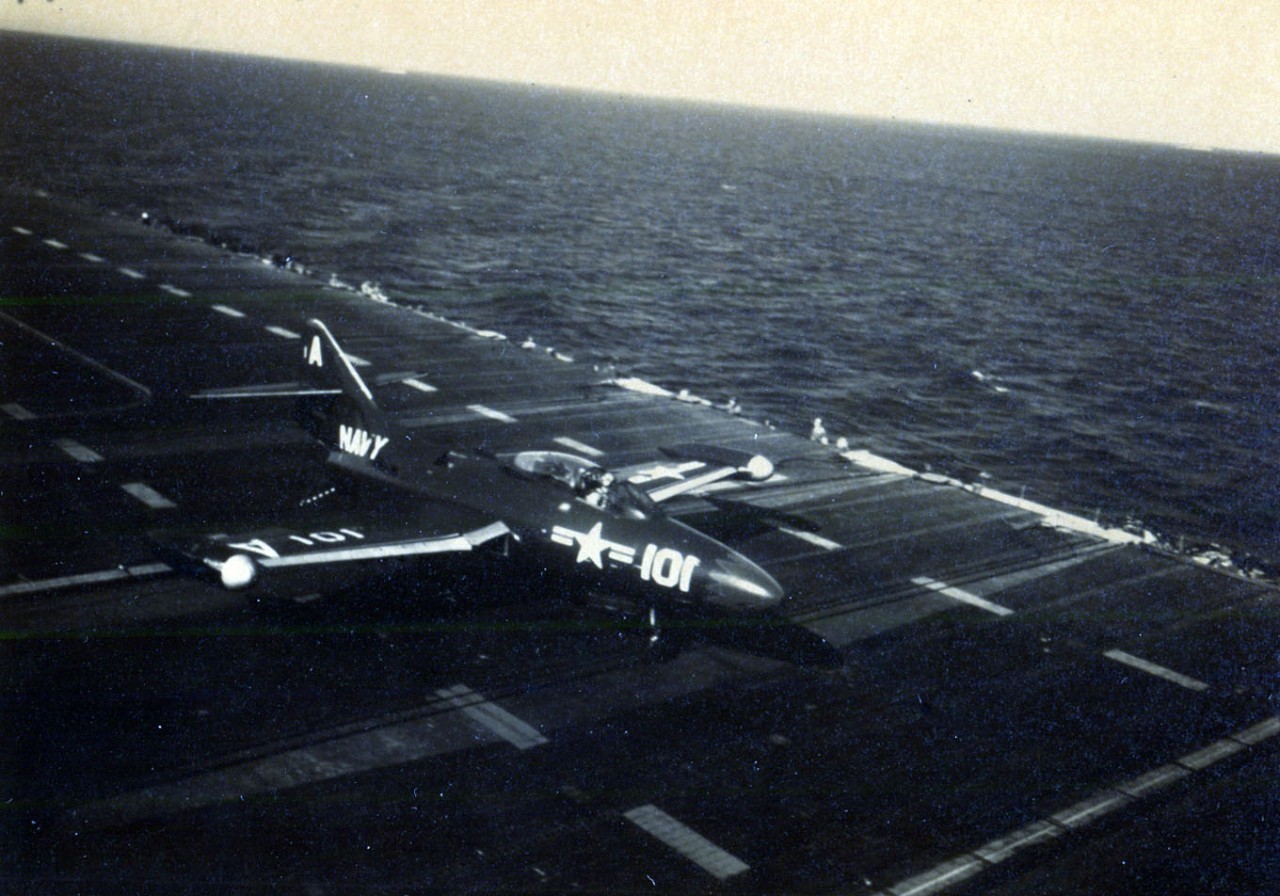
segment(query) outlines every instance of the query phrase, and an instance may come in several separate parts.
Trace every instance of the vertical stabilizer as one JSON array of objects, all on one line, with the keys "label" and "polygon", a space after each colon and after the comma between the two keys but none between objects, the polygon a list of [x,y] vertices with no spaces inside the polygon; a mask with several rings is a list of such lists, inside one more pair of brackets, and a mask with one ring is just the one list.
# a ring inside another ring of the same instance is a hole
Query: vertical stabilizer
[{"label": "vertical stabilizer", "polygon": [[314,390],[339,390],[337,395],[309,396],[299,400],[299,417],[310,434],[332,450],[340,452],[357,462],[363,461],[386,471],[394,471],[394,455],[402,440],[376,403],[370,390],[325,324],[316,318],[307,322],[301,362],[301,380]]}]

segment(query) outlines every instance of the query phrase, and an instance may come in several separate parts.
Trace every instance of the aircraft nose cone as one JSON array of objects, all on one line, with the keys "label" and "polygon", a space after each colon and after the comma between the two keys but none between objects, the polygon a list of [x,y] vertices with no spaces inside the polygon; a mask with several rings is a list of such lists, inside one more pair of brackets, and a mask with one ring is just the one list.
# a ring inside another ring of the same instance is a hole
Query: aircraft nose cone
[{"label": "aircraft nose cone", "polygon": [[708,572],[707,602],[719,608],[737,612],[759,612],[775,606],[783,599],[783,589],[775,579],[757,565],[739,556],[719,558]]}]

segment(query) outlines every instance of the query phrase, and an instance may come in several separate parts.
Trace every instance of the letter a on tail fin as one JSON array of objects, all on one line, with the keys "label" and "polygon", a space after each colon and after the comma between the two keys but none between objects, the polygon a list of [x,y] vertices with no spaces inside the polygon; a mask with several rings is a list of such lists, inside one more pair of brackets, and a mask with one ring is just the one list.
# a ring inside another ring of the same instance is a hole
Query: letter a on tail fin
[{"label": "letter a on tail fin", "polygon": [[340,452],[350,460],[366,461],[384,469],[394,468],[394,447],[401,440],[374,400],[371,392],[324,323],[316,319],[307,322],[301,361],[301,379],[316,390],[341,390],[334,398],[306,397],[299,401],[299,417],[310,434],[334,451]]},{"label": "letter a on tail fin", "polygon": [[350,398],[374,406],[373,396],[367,386],[338,344],[335,338],[324,323],[317,319],[312,319],[307,322],[301,368],[302,381],[317,389],[339,389]]}]

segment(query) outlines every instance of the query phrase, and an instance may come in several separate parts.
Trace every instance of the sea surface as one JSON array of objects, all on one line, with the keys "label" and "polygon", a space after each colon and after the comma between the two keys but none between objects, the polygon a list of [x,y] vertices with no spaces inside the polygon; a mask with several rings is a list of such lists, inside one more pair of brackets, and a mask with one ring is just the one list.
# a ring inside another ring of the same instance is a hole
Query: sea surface
[{"label": "sea surface", "polygon": [[918,468],[947,473],[1113,522],[1137,521],[1174,543],[1219,543],[1245,559],[1280,561],[1280,157],[955,129],[637,99],[281,61],[0,34],[0,184],[75,197],[220,244],[354,284],[375,283],[387,296],[640,377],[715,400],[735,399],[747,414],[805,434],[819,416],[828,434]]}]

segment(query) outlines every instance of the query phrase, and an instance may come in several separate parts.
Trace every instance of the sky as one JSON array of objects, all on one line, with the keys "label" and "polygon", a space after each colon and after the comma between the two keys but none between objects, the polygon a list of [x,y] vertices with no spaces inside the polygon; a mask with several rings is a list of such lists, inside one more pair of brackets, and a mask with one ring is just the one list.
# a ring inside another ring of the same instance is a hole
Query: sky
[{"label": "sky", "polygon": [[881,118],[1280,153],[1280,0],[720,0],[113,0],[0,0],[0,28],[322,61],[635,95],[673,97]]}]

